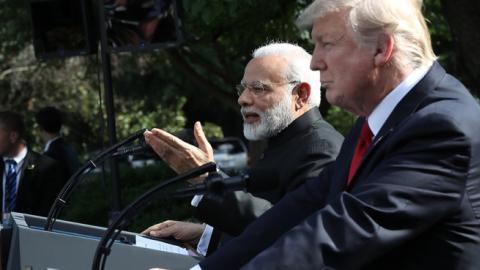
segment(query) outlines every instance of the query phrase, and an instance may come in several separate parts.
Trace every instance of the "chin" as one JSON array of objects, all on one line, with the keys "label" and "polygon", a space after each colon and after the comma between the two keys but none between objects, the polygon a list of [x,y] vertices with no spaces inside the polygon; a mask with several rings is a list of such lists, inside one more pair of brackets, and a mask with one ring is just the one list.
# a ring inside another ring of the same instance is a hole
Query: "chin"
[{"label": "chin", "polygon": [[336,95],[332,94],[329,94],[327,91],[326,96],[326,98],[328,102],[332,105],[339,106],[341,107],[342,101],[343,100],[341,96]]}]

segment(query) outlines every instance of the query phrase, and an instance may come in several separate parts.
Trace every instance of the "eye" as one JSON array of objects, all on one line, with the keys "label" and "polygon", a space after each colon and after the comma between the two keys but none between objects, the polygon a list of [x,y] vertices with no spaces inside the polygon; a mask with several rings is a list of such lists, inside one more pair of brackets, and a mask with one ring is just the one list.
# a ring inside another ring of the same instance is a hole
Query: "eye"
[{"label": "eye", "polygon": [[252,85],[251,87],[252,91],[256,93],[257,94],[258,94],[262,93],[265,89],[263,85]]},{"label": "eye", "polygon": [[328,42],[323,42],[322,45],[323,48],[330,48],[333,44],[334,43]]},{"label": "eye", "polygon": [[250,86],[249,84],[249,88],[252,89],[250,90],[256,94],[260,94],[260,93],[264,92],[265,88],[264,84],[260,82],[256,81],[257,82],[253,82]]}]

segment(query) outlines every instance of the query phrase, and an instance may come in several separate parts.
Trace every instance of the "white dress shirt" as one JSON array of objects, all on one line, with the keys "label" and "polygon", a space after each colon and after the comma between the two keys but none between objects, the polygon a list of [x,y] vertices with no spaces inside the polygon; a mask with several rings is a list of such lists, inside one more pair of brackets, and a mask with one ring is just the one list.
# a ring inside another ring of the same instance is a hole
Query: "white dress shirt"
[{"label": "white dress shirt", "polygon": [[60,136],[56,136],[58,137],[55,137],[47,141],[46,143],[43,151],[44,153],[48,151],[50,147],[51,143],[59,139],[60,138],[62,137]]},{"label": "white dress shirt", "polygon": [[398,104],[413,88],[426,74],[431,66],[427,66],[415,70],[404,80],[397,86],[386,96],[383,99],[375,108],[372,112],[367,118],[368,124],[372,132],[374,137],[376,136],[394,109]]},{"label": "white dress shirt", "polygon": [[19,154],[13,157],[3,157],[4,165],[4,171],[2,180],[3,190],[3,194],[2,200],[3,198],[3,204],[2,202],[3,207],[2,212],[5,212],[5,200],[6,196],[5,192],[6,178],[7,170],[8,170],[7,166],[8,166],[6,162],[5,161],[9,159],[13,159],[17,164],[16,169],[17,176],[16,183],[16,191],[17,193],[21,177],[22,171],[21,169],[23,165],[28,150],[27,147],[23,147],[25,148],[19,152]]}]

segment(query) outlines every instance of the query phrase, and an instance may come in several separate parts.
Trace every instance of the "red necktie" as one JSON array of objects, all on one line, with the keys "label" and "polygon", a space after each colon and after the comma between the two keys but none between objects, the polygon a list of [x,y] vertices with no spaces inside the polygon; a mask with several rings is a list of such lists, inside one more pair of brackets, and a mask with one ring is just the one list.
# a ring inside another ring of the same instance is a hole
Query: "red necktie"
[{"label": "red necktie", "polygon": [[361,133],[352,159],[348,177],[347,186],[349,186],[353,177],[359,166],[365,153],[370,145],[372,140],[373,135],[368,125],[368,121],[365,121],[362,127]]}]

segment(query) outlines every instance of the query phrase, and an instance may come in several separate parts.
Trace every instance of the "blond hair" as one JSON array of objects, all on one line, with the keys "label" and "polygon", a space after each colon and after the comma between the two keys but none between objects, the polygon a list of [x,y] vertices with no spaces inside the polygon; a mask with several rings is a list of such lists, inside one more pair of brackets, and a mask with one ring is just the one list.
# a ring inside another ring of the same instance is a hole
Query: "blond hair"
[{"label": "blond hair", "polygon": [[423,0],[411,0],[407,1],[401,0],[317,0],[308,6],[297,20],[297,24],[301,27],[310,27],[317,19],[321,18],[330,13],[344,10],[348,10],[346,21],[347,26],[351,27],[355,34],[355,38],[360,45],[365,46],[372,46],[376,44],[379,35],[385,33],[391,35],[394,40],[394,51],[392,57],[392,64],[399,68],[407,67],[416,68],[430,65],[436,58],[432,48],[430,36],[426,22],[421,11]]}]

